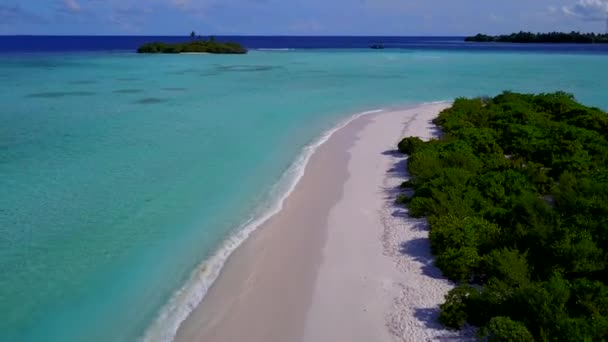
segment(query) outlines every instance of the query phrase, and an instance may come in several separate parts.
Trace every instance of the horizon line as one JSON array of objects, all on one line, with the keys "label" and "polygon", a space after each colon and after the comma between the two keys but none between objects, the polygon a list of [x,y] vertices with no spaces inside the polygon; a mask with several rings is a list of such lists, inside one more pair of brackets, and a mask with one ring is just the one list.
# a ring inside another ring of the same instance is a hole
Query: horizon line
[{"label": "horizon line", "polygon": [[[314,35],[292,34],[215,34],[197,34],[196,37],[208,37],[212,36],[219,37],[225,36],[236,37],[456,37],[454,38],[466,37],[466,35],[351,35],[353,34],[343,35],[330,34],[324,35]],[[80,37],[90,37],[94,36],[105,37],[148,37],[152,36],[165,37],[190,37],[190,34],[176,35],[171,34],[167,35],[163,34],[138,34],[134,35],[124,34],[50,34],[0,34],[0,37]]]}]

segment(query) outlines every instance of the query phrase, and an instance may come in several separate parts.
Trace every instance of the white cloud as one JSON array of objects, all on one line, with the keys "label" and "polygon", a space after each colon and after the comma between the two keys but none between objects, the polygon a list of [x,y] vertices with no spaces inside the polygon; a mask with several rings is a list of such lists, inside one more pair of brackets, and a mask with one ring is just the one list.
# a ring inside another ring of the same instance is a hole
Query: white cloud
[{"label": "white cloud", "polygon": [[72,12],[79,12],[81,11],[81,7],[77,0],[63,0],[64,5],[66,9]]},{"label": "white cloud", "polygon": [[488,19],[492,22],[504,22],[506,21],[504,17],[500,15],[498,15],[494,13],[490,13],[488,16]]},{"label": "white cloud", "polygon": [[421,3],[414,1],[392,0],[361,0],[361,2],[365,8],[376,10],[395,11],[399,11],[404,12],[411,11],[419,7],[420,7]]},{"label": "white cloud", "polygon": [[608,0],[578,0],[578,2],[571,6],[562,6],[562,12],[566,15],[579,18],[584,20],[591,21],[605,20],[608,15]]},{"label": "white cloud", "polygon": [[190,0],[170,0],[171,4],[175,6],[175,7],[182,8],[187,8],[190,4]]},{"label": "white cloud", "polygon": [[218,0],[200,0],[196,1],[190,0],[165,0],[165,4],[174,9],[187,13],[191,15],[201,15],[217,4],[222,4],[228,1]]}]

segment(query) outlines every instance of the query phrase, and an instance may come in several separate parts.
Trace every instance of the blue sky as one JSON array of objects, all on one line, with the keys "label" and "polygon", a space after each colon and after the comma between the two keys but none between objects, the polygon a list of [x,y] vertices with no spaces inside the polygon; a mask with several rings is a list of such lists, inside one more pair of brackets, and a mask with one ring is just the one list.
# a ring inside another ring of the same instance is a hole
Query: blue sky
[{"label": "blue sky", "polygon": [[0,34],[83,34],[182,35],[194,30],[202,34],[297,35],[465,35],[479,32],[495,34],[522,30],[539,31],[569,31],[573,30],[603,32],[606,28],[605,18],[608,12],[608,0],[252,0],[12,0],[0,0]]}]

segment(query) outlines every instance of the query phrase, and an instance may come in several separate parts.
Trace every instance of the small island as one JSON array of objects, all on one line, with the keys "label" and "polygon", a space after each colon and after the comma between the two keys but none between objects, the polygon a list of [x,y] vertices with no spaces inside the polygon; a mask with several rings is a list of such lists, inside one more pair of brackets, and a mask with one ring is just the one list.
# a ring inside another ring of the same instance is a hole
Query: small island
[{"label": "small island", "polygon": [[608,34],[585,33],[575,32],[566,33],[560,32],[540,33],[522,32],[505,35],[500,35],[494,36],[490,35],[480,34],[464,38],[466,42],[484,42],[507,43],[559,43],[582,44],[608,43]]},{"label": "small island", "polygon": [[193,32],[191,41],[180,43],[173,43],[155,42],[144,44],[137,49],[137,53],[169,53],[173,54],[180,53],[199,53],[222,54],[245,54],[248,52],[246,48],[239,44],[234,42],[217,42],[214,37],[211,37],[207,40],[195,37]]}]

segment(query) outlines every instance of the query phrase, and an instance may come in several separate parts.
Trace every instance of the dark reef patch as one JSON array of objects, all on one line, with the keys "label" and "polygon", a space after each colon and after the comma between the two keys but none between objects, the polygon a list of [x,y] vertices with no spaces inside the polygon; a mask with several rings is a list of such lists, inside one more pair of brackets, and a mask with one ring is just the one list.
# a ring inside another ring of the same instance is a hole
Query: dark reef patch
[{"label": "dark reef patch", "polygon": [[193,68],[189,68],[187,69],[179,70],[167,72],[168,75],[181,75],[192,74],[201,71],[200,69]]},{"label": "dark reef patch", "polygon": [[113,93],[126,94],[134,94],[143,92],[143,90],[141,89],[117,89],[119,90],[114,90]]},{"label": "dark reef patch", "polygon": [[201,73],[198,75],[204,77],[209,76],[214,76],[219,75],[222,73],[218,71],[208,71],[206,72]]},{"label": "dark reef patch", "polygon": [[275,69],[277,69],[277,67],[269,65],[231,65],[227,66],[223,65],[221,65],[217,67],[219,71],[232,72],[248,72],[267,71]]},{"label": "dark reef patch", "polygon": [[60,92],[62,91],[58,92],[49,92],[33,93],[26,95],[26,97],[31,98],[59,98],[73,96],[91,96],[96,94],[94,92],[82,91],[66,91]]},{"label": "dark reef patch", "polygon": [[93,84],[98,83],[94,80],[74,80],[76,81],[72,81],[68,82],[69,84],[78,85],[82,85]]},{"label": "dark reef patch", "polygon": [[133,103],[140,104],[155,104],[165,102],[166,100],[160,98],[150,97],[146,97],[148,98],[143,98],[136,101]]}]

